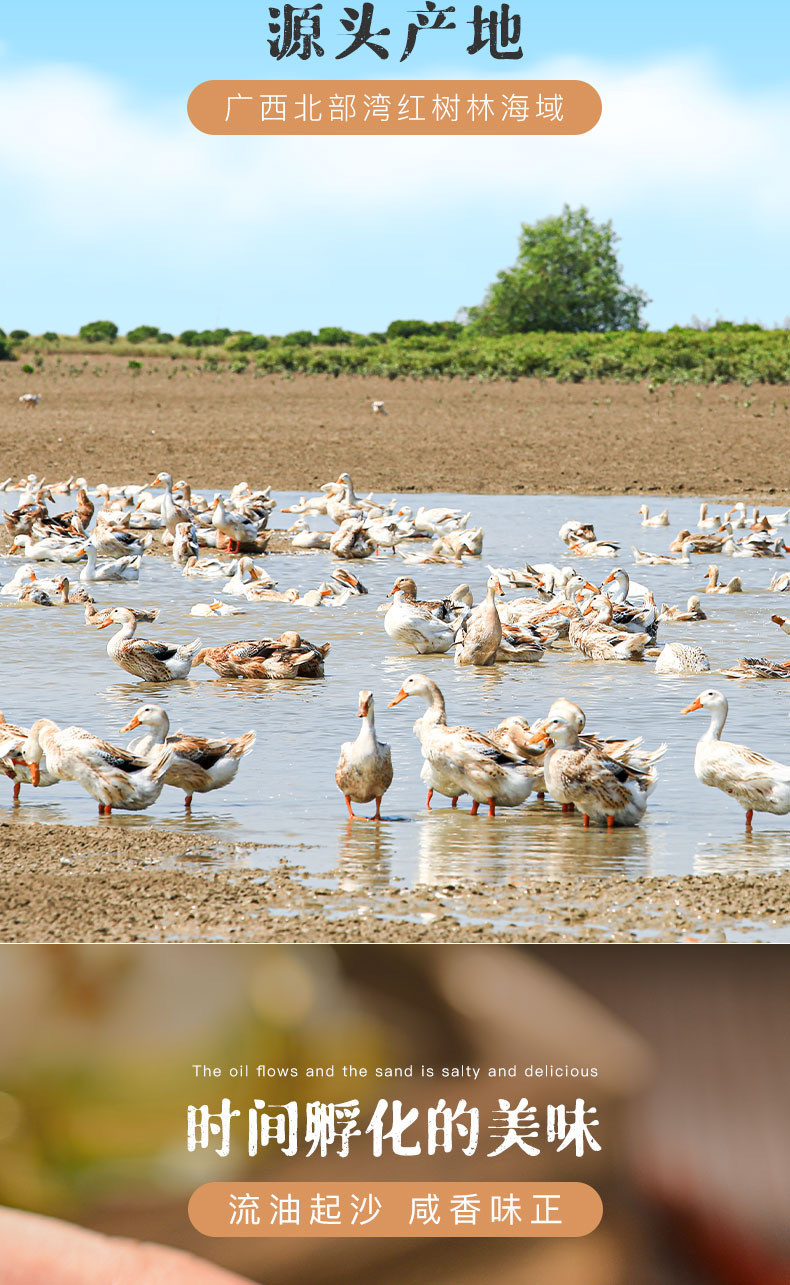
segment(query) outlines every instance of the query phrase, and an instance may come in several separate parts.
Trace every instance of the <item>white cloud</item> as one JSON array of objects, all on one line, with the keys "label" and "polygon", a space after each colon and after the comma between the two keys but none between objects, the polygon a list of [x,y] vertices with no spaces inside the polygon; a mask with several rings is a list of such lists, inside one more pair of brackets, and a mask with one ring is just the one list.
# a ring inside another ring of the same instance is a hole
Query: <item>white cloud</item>
[{"label": "white cloud", "polygon": [[600,91],[604,105],[602,120],[590,134],[578,138],[472,139],[230,139],[199,136],[186,120],[185,103],[166,102],[156,111],[134,107],[116,86],[86,71],[66,66],[42,67],[5,76],[0,83],[0,119],[19,122],[0,137],[0,166],[39,224],[97,235],[176,226],[186,238],[286,225],[296,211],[323,206],[356,218],[389,217],[402,207],[452,208],[485,192],[492,202],[521,194],[552,209],[564,200],[604,201],[609,209],[677,213],[701,203],[724,214],[734,208],[759,223],[774,225],[784,216],[790,192],[785,143],[790,132],[790,97],[741,93],[723,86],[710,62],[690,56],[627,68],[591,64],[578,59],[537,69],[535,75],[573,76],[590,80]]}]

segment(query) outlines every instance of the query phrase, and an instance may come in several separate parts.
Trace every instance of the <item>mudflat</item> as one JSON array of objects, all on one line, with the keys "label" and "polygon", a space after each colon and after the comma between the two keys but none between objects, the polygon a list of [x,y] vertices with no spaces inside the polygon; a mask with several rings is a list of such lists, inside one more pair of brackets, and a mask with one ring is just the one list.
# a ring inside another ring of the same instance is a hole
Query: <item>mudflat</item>
[{"label": "mudflat", "polygon": [[106,942],[257,943],[296,942],[429,943],[527,942],[542,943],[776,941],[790,931],[790,872],[741,876],[716,874],[686,877],[509,879],[497,886],[493,899],[490,883],[472,879],[439,887],[355,889],[338,878],[314,879],[298,864],[299,848],[272,849],[270,870],[247,865],[243,846],[234,846],[235,868],[211,869],[212,853],[220,856],[222,845],[184,832],[123,827],[104,823],[88,826],[0,823],[0,942]]},{"label": "mudflat", "polygon": [[[427,380],[315,375],[262,375],[200,369],[200,362],[145,356],[139,370],[130,369],[127,356],[47,356],[43,369],[25,374],[21,361],[0,364],[0,427],[5,473],[34,471],[56,481],[72,473],[112,484],[149,481],[160,468],[205,487],[228,487],[242,479],[280,489],[310,491],[348,469],[362,490],[622,494],[691,494],[734,499],[790,495],[790,457],[780,449],[790,426],[790,387],[771,385],[662,385],[540,381]],[[26,411],[16,399],[29,391],[41,393],[41,405]],[[383,401],[387,415],[372,413],[372,402]]]}]

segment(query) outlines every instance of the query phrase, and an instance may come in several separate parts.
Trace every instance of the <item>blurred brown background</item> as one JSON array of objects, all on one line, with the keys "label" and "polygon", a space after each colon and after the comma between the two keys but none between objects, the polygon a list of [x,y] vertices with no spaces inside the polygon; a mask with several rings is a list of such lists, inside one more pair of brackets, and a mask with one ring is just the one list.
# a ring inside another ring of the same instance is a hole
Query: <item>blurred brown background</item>
[{"label": "blurred brown background", "polygon": [[[790,1114],[785,1106],[790,1047],[787,1018],[788,966],[782,947],[297,947],[30,947],[0,948],[0,1203],[41,1212],[101,1230],[182,1247],[269,1285],[430,1282],[472,1285],[495,1273],[502,1285],[529,1280],[531,1285],[774,1285],[790,1281]],[[205,1241],[185,1218],[188,1194],[202,1182],[218,1179],[295,1180],[321,1178],[576,1179],[594,1184],[604,1199],[604,1221],[593,1235],[581,1241]],[[419,1106],[466,1096],[486,1114],[497,1096],[527,1095],[532,1103],[571,1102],[578,1093],[598,1108],[603,1151],[578,1160],[547,1148],[533,1161],[509,1151],[495,1160],[460,1156],[373,1161],[365,1144],[345,1161],[246,1155],[242,1139],[225,1162],[209,1151],[186,1151],[186,1106],[229,1097],[244,1110],[254,1094],[274,1100],[360,1097],[364,1116],[382,1095]],[[196,1080],[191,1064],[343,1064],[597,1065],[598,1080],[438,1081],[324,1081]]]}]

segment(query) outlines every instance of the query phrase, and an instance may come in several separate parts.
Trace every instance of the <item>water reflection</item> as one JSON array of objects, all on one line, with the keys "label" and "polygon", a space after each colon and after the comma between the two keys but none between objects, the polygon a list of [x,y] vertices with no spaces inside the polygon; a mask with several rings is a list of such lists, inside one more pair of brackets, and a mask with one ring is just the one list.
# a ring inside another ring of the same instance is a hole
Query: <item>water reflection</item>
[{"label": "water reflection", "polygon": [[[184,683],[142,684],[121,673],[106,655],[107,634],[85,627],[82,609],[24,609],[0,597],[6,715],[21,724],[46,715],[63,724],[77,723],[123,745],[120,729],[138,705],[152,699],[165,705],[173,727],[205,735],[235,734],[254,727],[259,739],[229,789],[195,799],[191,818],[184,815],[182,793],[166,789],[146,814],[115,814],[103,824],[130,827],[153,824],[262,844],[253,859],[264,866],[284,853],[318,875],[339,867],[361,890],[397,879],[435,885],[468,878],[497,880],[573,874],[652,874],[779,869],[790,865],[789,818],[758,818],[751,840],[744,840],[741,810],[719,792],[699,785],[693,774],[694,747],[706,720],[679,715],[702,681],[655,676],[652,664],[598,665],[569,650],[551,650],[537,665],[504,665],[481,671],[454,666],[452,655],[420,657],[392,643],[376,610],[392,586],[400,564],[387,555],[356,567],[369,592],[338,609],[296,609],[280,603],[243,603],[243,617],[190,619],[191,606],[221,595],[221,585],[181,577],[166,559],[147,558],[139,584],[94,586],[98,605],[160,606],[160,618],[141,634],[181,644],[199,634],[205,646],[296,629],[316,643],[331,642],[324,681],[229,681],[201,666]],[[423,706],[412,700],[390,711],[386,707],[409,672],[426,672],[445,692],[449,720],[486,730],[513,713],[534,720],[561,694],[576,699],[586,711],[589,728],[602,735],[642,735],[648,747],[667,740],[669,746],[643,826],[632,830],[583,829],[578,819],[536,802],[490,819],[444,808],[426,812],[420,752],[411,729]],[[670,530],[641,529],[636,498],[440,496],[410,496],[410,503],[444,503],[470,511],[487,532],[484,557],[457,567],[426,564],[412,568],[421,595],[437,598],[465,579],[479,599],[491,565],[520,565],[525,561],[570,562],[556,531],[565,520],[581,512],[595,522],[600,535],[661,552],[679,528],[695,524],[700,500],[669,499]],[[780,600],[768,591],[774,561],[738,561],[746,593],[701,596],[708,619],[697,623],[666,623],[660,637],[703,646],[715,670],[749,654],[787,660],[790,643],[768,620]],[[374,691],[379,735],[391,745],[396,778],[384,802],[385,821],[380,827],[348,823],[333,779],[341,742],[357,735],[357,693],[365,686]],[[731,699],[726,735],[781,761],[790,761],[790,689],[783,683],[734,683],[711,674]],[[21,807],[13,809],[0,788],[2,816],[17,825],[34,820],[99,824],[94,801],[73,784],[38,792],[23,786]],[[635,575],[652,586],[658,601],[681,603],[702,589],[709,558],[695,556],[690,565],[640,568]],[[328,553],[312,551],[296,557],[269,555],[265,566],[280,587],[305,590],[328,578],[336,562]],[[583,573],[600,581],[615,564],[614,560],[584,560]],[[0,581],[10,580],[19,560],[1,558]],[[631,567],[631,555],[623,551],[619,563]]]}]

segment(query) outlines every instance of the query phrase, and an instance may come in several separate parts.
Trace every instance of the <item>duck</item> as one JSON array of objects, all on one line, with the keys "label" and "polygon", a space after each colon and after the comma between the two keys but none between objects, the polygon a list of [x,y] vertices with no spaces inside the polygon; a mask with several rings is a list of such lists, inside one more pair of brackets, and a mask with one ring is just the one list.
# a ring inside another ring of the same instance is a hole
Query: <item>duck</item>
[{"label": "duck", "polygon": [[173,562],[179,565],[185,565],[191,557],[197,561],[199,554],[199,543],[196,529],[193,524],[184,522],[177,523],[171,553]]},{"label": "duck", "polygon": [[99,629],[107,628],[114,623],[122,626],[107,644],[107,654],[120,668],[148,682],[168,682],[186,678],[196,660],[195,654],[199,651],[201,640],[196,638],[190,643],[179,646],[135,637],[137,618],[132,610],[122,607],[112,609],[104,622],[99,625]]},{"label": "duck", "polygon": [[373,696],[371,690],[361,690],[359,696],[358,717],[363,720],[359,733],[355,740],[343,743],[335,774],[336,783],[344,796],[349,817],[355,819],[359,816],[353,812],[352,803],[366,804],[375,800],[376,805],[373,820],[381,821],[381,800],[393,781],[393,771],[390,746],[378,740],[376,735]]},{"label": "duck", "polygon": [[41,762],[45,761],[47,771],[61,780],[73,780],[82,786],[98,803],[100,815],[110,815],[113,808],[130,811],[144,810],[155,802],[164,786],[166,776],[174,757],[173,749],[166,746],[149,762],[96,736],[78,725],[61,728],[52,720],[44,718],[33,723],[25,742],[24,757],[29,766],[32,785],[38,786],[41,778]]},{"label": "duck", "polygon": [[328,550],[330,546],[331,533],[311,530],[306,522],[302,519],[298,519],[291,527],[287,528],[287,533],[294,548]]},{"label": "duck", "polygon": [[657,783],[655,764],[643,771],[610,757],[598,747],[583,743],[574,727],[563,718],[554,716],[534,736],[535,744],[547,738],[552,744],[543,762],[543,772],[546,785],[555,800],[564,805],[573,804],[582,814],[584,827],[588,827],[591,819],[603,822],[610,828],[617,826],[634,826],[641,821],[646,810],[648,797]]},{"label": "duck", "polygon": [[138,709],[129,722],[120,730],[124,734],[140,727],[147,729],[142,736],[129,743],[129,752],[150,762],[169,747],[173,752],[173,759],[165,775],[164,784],[184,790],[185,796],[185,809],[190,810],[194,793],[204,794],[226,786],[236,777],[242,758],[252,750],[256,740],[256,733],[250,730],[240,736],[220,738],[209,738],[191,735],[179,730],[175,735],[169,735],[170,723],[166,710],[160,704],[146,704]]},{"label": "duck", "polygon": [[24,586],[37,578],[34,568],[30,564],[25,564],[17,568],[11,580],[6,583],[0,590],[0,596],[18,598]]},{"label": "duck", "polygon": [[494,664],[503,638],[502,624],[496,606],[495,595],[503,595],[503,591],[496,577],[491,575],[487,581],[485,597],[480,605],[464,620],[455,636],[458,645],[455,655],[455,663],[461,666],[470,665],[478,667],[487,667]]},{"label": "duck", "polygon": [[182,569],[182,574],[189,578],[220,579],[232,577],[238,564],[234,561],[223,561],[217,558],[207,557],[198,557],[193,555],[188,558]]},{"label": "duck", "polygon": [[330,536],[329,549],[334,556],[346,559],[361,559],[371,557],[376,549],[376,544],[366,529],[362,519],[355,517],[351,517],[344,520],[335,532]]},{"label": "duck", "polygon": [[176,503],[173,493],[174,489],[172,476],[168,473],[160,472],[154,480],[151,486],[161,486],[165,488],[162,496],[156,501],[148,498],[142,493],[138,493],[135,506],[138,510],[145,509],[159,512],[160,516],[171,536],[175,537],[177,525],[183,522],[191,524],[192,520],[192,514],[188,506]]},{"label": "duck", "polygon": [[[92,599],[85,604],[85,624],[98,628],[109,622],[110,608],[98,609]],[[155,621],[161,612],[158,607],[150,608],[129,608],[125,608],[132,613],[138,623],[149,623]]]},{"label": "duck", "polygon": [[[615,605],[629,604],[632,596],[645,598],[650,591],[648,587],[633,580],[625,569],[617,567],[613,570],[602,583],[600,591],[606,593]],[[611,589],[606,587],[611,584]]]},{"label": "duck", "polygon": [[728,700],[721,691],[711,689],[704,691],[680,712],[684,715],[700,710],[706,710],[710,716],[709,726],[697,744],[694,762],[694,773],[701,784],[716,788],[732,796],[745,810],[746,828],[751,828],[754,811],[783,815],[790,813],[790,767],[768,758],[748,747],[721,740],[728,713]]},{"label": "duck", "polygon": [[152,542],[153,537],[149,536],[143,539],[139,539],[131,532],[119,527],[110,527],[104,523],[97,526],[89,538],[88,545],[94,547],[98,556],[111,558],[127,556],[136,557],[144,552]]},{"label": "duck", "polygon": [[51,536],[36,540],[29,535],[17,535],[9,549],[9,554],[13,554],[22,548],[25,558],[35,561],[49,561],[63,563],[72,563],[82,560],[86,555],[90,557],[85,545],[77,540]]},{"label": "duck", "polygon": [[439,555],[450,556],[457,560],[461,559],[464,555],[479,557],[482,553],[484,538],[484,531],[483,528],[463,528],[443,534],[433,543],[432,552]]},{"label": "duck", "polygon": [[728,538],[721,547],[721,551],[724,555],[735,558],[752,558],[783,557],[786,547],[781,539],[776,541],[768,540],[756,540],[748,537],[737,545],[732,538]]},{"label": "duck", "polygon": [[642,519],[641,525],[644,527],[659,527],[668,526],[670,521],[668,509],[657,515],[650,517],[648,505],[644,504],[639,508],[638,512]]},{"label": "duck", "polygon": [[642,565],[685,565],[691,562],[690,554],[694,551],[694,542],[688,539],[683,542],[679,556],[662,555],[643,552],[632,546],[632,553],[636,563]]},{"label": "duck", "polygon": [[88,544],[86,548],[87,562],[80,572],[80,580],[85,583],[98,582],[138,581],[140,576],[141,562],[141,556],[124,556],[97,566],[97,552],[95,546]]},{"label": "duck", "polygon": [[722,518],[718,515],[712,517],[708,516],[708,504],[705,502],[701,502],[697,526],[700,531],[718,529],[722,524]]},{"label": "duck", "polygon": [[704,591],[707,594],[730,594],[742,592],[742,582],[740,577],[736,576],[732,577],[729,583],[719,584],[719,568],[715,565],[710,565],[706,573],[708,583]]},{"label": "duck", "polygon": [[[30,766],[24,757],[24,749],[30,730],[7,722],[4,714],[0,711],[0,769],[13,783],[12,797],[15,806],[19,801],[22,784],[33,784]],[[42,788],[57,784],[60,778],[50,771],[43,756],[39,766],[37,785]]]},{"label": "duck", "polygon": [[784,618],[777,614],[773,614],[770,618],[772,622],[779,626],[786,634],[790,634],[790,619]]},{"label": "duck", "polygon": [[320,678],[324,676],[324,661],[331,644],[317,645],[309,642],[294,631],[287,631],[277,639],[241,640],[219,647],[201,649],[194,658],[194,665],[206,664],[222,678],[269,679]]},{"label": "duck", "polygon": [[683,608],[662,603],[660,614],[658,618],[660,622],[686,622],[703,620],[707,619],[706,613],[701,608],[699,595],[691,595],[687,601],[687,606],[685,610]]},{"label": "duck", "polygon": [[688,674],[710,672],[710,662],[708,657],[702,649],[697,646],[675,642],[671,642],[664,645],[656,661],[655,672],[659,674]]},{"label": "duck", "polygon": [[[658,610],[652,591],[646,590],[642,607],[638,607],[628,602],[619,603],[613,607],[612,618],[613,625],[628,632],[641,633],[648,633],[651,639],[655,640],[658,628]],[[608,601],[613,602],[605,592],[605,587],[611,577],[607,577],[602,586],[601,593]]]},{"label": "duck", "polygon": [[476,815],[481,803],[488,803],[488,816],[495,817],[497,806],[514,807],[526,801],[533,790],[536,776],[529,762],[505,751],[489,737],[469,727],[447,725],[444,696],[436,684],[424,674],[413,674],[408,677],[388,707],[393,707],[412,696],[424,699],[428,709],[414,725],[425,761],[421,776],[428,786],[427,805],[430,809],[432,794],[438,792],[451,798],[453,808],[461,795],[469,794],[473,800],[471,814]]},{"label": "duck", "polygon": [[669,546],[671,553],[677,554],[681,552],[685,543],[690,542],[692,546],[692,551],[696,553],[707,553],[720,551],[727,539],[731,534],[731,528],[727,524],[714,533],[692,532],[687,529],[682,529]]},{"label": "duck", "polygon": [[769,591],[782,593],[790,591],[790,573],[775,573],[772,577],[769,587]]},{"label": "duck", "polygon": [[190,610],[190,616],[203,617],[226,616],[234,615],[245,614],[244,609],[231,604],[216,601],[209,603],[200,603],[194,604]]},{"label": "duck", "polygon": [[65,606],[70,605],[91,605],[95,602],[88,591],[80,585],[72,588],[69,579],[64,576],[59,581],[57,585],[57,590],[60,595],[57,605]]},{"label": "duck", "polygon": [[741,657],[737,663],[724,670],[719,671],[725,676],[734,679],[756,678],[766,680],[785,680],[790,679],[790,662],[774,662],[765,657]]},{"label": "duck", "polygon": [[261,528],[258,523],[249,519],[240,513],[227,510],[221,496],[217,495],[212,504],[213,511],[212,524],[219,536],[223,537],[232,553],[241,553],[242,546],[260,548]]},{"label": "duck", "polygon": [[327,497],[325,512],[338,527],[350,518],[359,519],[363,516],[364,506],[360,498],[356,495],[350,475],[346,473],[342,473],[333,485]]},{"label": "duck", "polygon": [[[253,583],[261,588],[272,589],[276,583],[268,574],[254,564],[252,558],[246,555],[238,559],[233,575],[228,578],[226,583],[223,587],[223,592],[230,595],[248,597],[250,589]],[[245,580],[245,576],[249,576],[249,581]]]},{"label": "duck", "polygon": [[612,541],[594,540],[583,542],[574,543],[569,546],[570,552],[577,557],[614,558],[620,550],[620,545]]},{"label": "duck", "polygon": [[420,654],[431,654],[448,652],[455,642],[455,630],[448,622],[441,619],[426,606],[408,600],[403,590],[393,588],[388,596],[392,597],[393,601],[384,618],[384,629],[393,641],[411,647]]},{"label": "duck", "polygon": [[608,604],[609,620],[611,620],[611,602],[600,595],[596,595],[587,610],[596,612],[595,618],[588,623],[577,605],[570,602],[562,603],[546,614],[558,613],[569,617],[569,638],[573,646],[592,660],[609,661],[641,660],[644,650],[651,642],[648,633],[634,634],[610,627],[606,617]]}]

